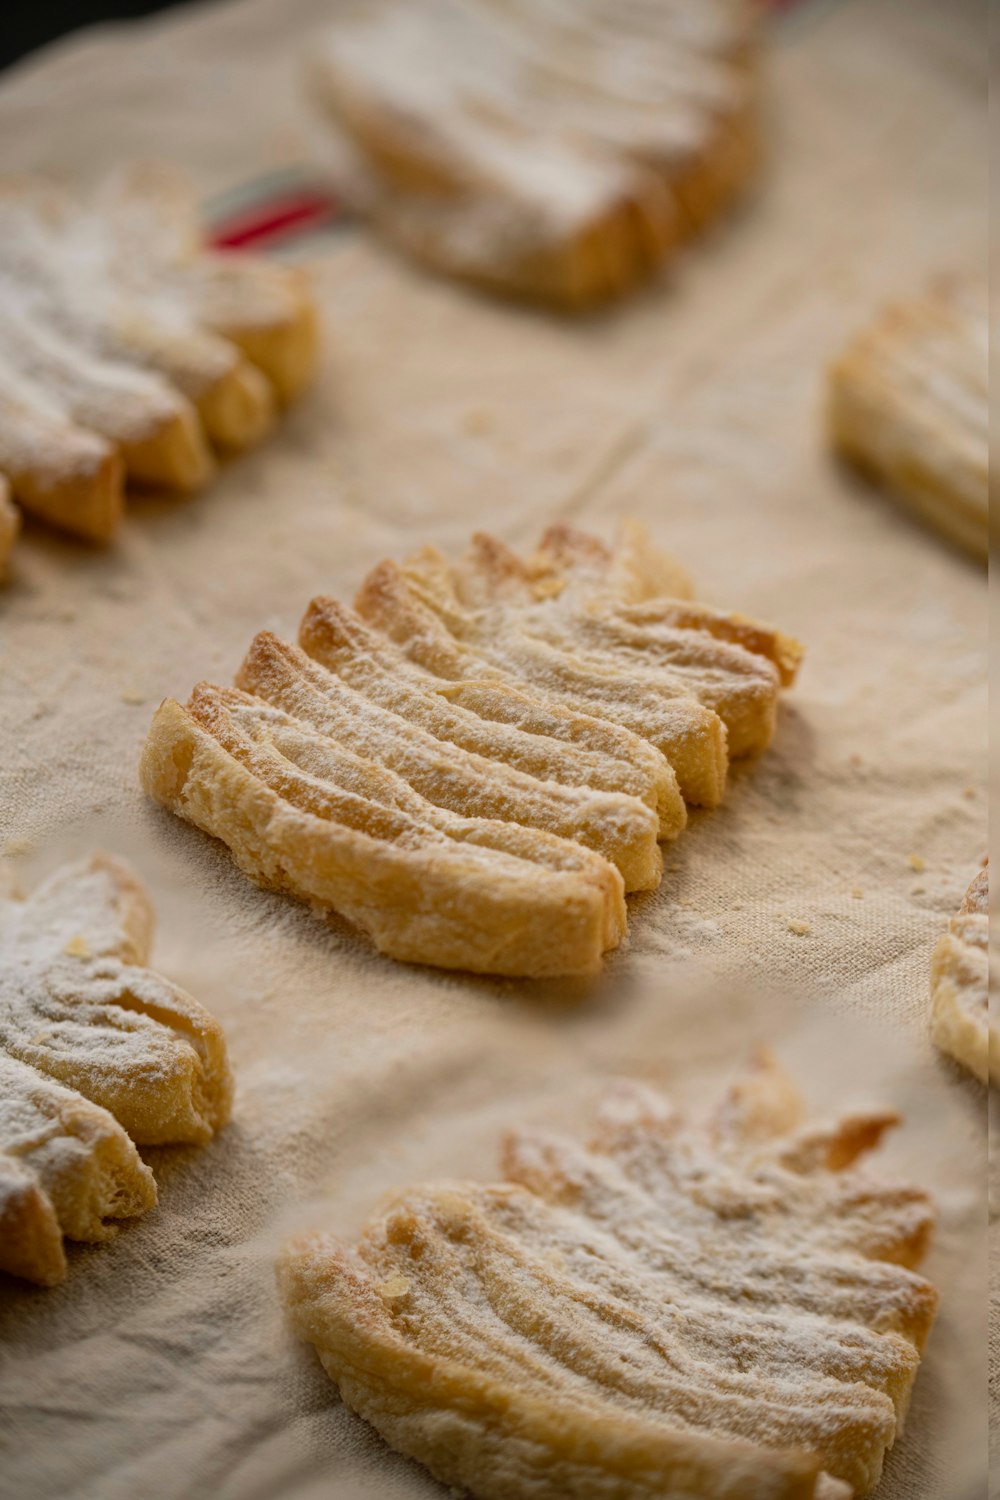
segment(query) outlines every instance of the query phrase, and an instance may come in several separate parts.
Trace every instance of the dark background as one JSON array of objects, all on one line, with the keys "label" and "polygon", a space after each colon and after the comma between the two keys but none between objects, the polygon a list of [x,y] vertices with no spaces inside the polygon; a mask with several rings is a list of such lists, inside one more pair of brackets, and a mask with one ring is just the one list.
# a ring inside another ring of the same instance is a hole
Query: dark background
[{"label": "dark background", "polygon": [[5,67],[36,48],[71,30],[96,22],[137,16],[165,8],[177,0],[7,0],[7,5],[0,5],[0,68]]}]

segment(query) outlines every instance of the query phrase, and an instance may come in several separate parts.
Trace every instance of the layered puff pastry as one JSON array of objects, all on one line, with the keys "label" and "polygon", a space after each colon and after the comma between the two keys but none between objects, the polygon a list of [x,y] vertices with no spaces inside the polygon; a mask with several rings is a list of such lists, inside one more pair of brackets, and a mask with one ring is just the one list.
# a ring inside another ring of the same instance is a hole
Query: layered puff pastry
[{"label": "layered puff pastry", "polygon": [[26,900],[0,900],[0,1269],[49,1286],[63,1280],[68,1270],[62,1238],[95,1242],[111,1237],[119,1220],[137,1216],[156,1204],[156,1183],[135,1146],[206,1143],[229,1119],[232,1083],[221,1026],[195,1000],[147,965],[154,917],[146,891],[125,861],[103,853],[58,870]]},{"label": "layered puff pastry", "polygon": [[607,1095],[588,1144],[536,1129],[516,1129],[504,1144],[500,1183],[448,1181],[402,1190],[372,1217],[353,1246],[324,1231],[305,1235],[286,1247],[278,1279],[293,1331],[313,1346],[346,1405],[369,1421],[391,1446],[425,1464],[442,1483],[484,1500],[823,1500],[846,1500],[872,1491],[903,1422],[938,1296],[918,1271],[935,1215],[926,1193],[871,1176],[859,1162],[897,1118],[891,1111],[858,1112],[828,1121],[807,1121],[799,1095],[773,1059],[763,1055],[706,1122],[689,1120],[651,1088],[624,1082]]},{"label": "layered puff pastry", "polygon": [[625,892],[655,888],[663,871],[659,843],[684,829],[687,802],[715,807],[722,797],[729,757],[757,754],[771,741],[780,689],[794,680],[802,651],[798,643],[768,626],[698,604],[679,565],[656,550],[639,527],[627,528],[616,550],[570,527],[553,527],[527,561],[481,534],[457,565],[428,547],[401,565],[383,562],[365,579],[352,610],[327,597],[311,602],[294,646],[266,632],[254,640],[232,689],[201,683],[185,707],[169,699],[157,710],[141,760],[142,785],[154,799],[225,842],[250,878],[345,916],[369,935],[380,951],[400,959],[500,975],[537,977],[592,974],[626,931]]},{"label": "layered puff pastry", "polygon": [[982,868],[972,880],[961,905],[934,949],[931,968],[931,1034],[936,1045],[966,1067],[983,1082],[1000,1083],[1000,1033],[991,1017],[989,1003],[989,867]]},{"label": "layered puff pastry", "polygon": [[578,312],[626,293],[654,275],[679,246],[715,218],[752,179],[759,157],[756,8],[746,0],[415,0],[375,0],[339,6],[336,19],[310,52],[308,77],[334,129],[353,198],[386,236],[422,263],[498,292]]},{"label": "layered puff pastry", "polygon": [[989,446],[988,311],[985,290],[968,281],[937,282],[921,296],[894,303],[854,338],[831,368],[829,379],[829,424],[834,445],[851,461],[889,487],[905,506],[961,547],[985,561],[989,550]]},{"label": "layered puff pastry", "polygon": [[[207,249],[201,242],[192,187],[168,167],[144,166],[119,173],[84,207],[41,178],[0,179],[0,486],[25,510],[88,542],[110,542],[121,520],[125,482],[178,490],[198,489],[212,474],[215,453],[242,451],[266,435],[278,410],[296,397],[312,377],[317,351],[316,313],[301,273],[257,258]],[[11,541],[8,504],[0,501],[0,557]]]}]

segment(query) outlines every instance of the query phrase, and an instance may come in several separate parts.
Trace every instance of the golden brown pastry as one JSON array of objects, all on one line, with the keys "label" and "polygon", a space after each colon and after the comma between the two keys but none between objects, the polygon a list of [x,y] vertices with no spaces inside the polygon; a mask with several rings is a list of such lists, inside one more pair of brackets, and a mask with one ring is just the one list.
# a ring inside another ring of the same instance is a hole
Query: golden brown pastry
[{"label": "golden brown pastry", "polygon": [[46,1073],[110,1111],[138,1145],[207,1142],[230,1114],[232,1085],[221,1026],[195,1000],[147,966],[154,918],[148,895],[128,865],[111,855],[98,854],[76,864],[62,867],[25,901],[0,900],[0,1050]]},{"label": "golden brown pastry", "polygon": [[970,286],[941,283],[919,298],[893,304],[850,344],[830,373],[830,423],[833,441],[847,457],[885,483],[921,517],[964,548],[985,560],[989,549],[988,443],[989,439],[988,324],[986,298]]},{"label": "golden brown pastry", "polygon": [[145,965],[152,937],[153,912],[146,892],[128,866],[111,855],[99,854],[58,870],[26,900],[0,899],[0,1269],[51,1285],[67,1272],[61,1236],[82,1240],[106,1239],[114,1228],[105,1221],[136,1216],[156,1203],[155,1181],[133,1145],[204,1144],[229,1120],[233,1085],[219,1023],[185,993]]},{"label": "golden brown pastry", "polygon": [[326,1232],[307,1235],[288,1246],[279,1266],[279,1285],[295,1332],[313,1344],[347,1406],[366,1418],[394,1448],[424,1463],[440,1481],[484,1500],[604,1500],[842,1500],[872,1491],[903,1421],[938,1296],[918,1272],[934,1214],[923,1191],[880,1181],[857,1164],[897,1119],[889,1110],[808,1123],[796,1091],[771,1058],[763,1055],[707,1123],[691,1123],[651,1089],[624,1083],[607,1097],[589,1146],[535,1130],[517,1130],[504,1145],[502,1183],[445,1182],[402,1191],[371,1219],[353,1249]]},{"label": "golden brown pastry", "polygon": [[181,490],[199,488],[213,472],[213,449],[235,451],[258,441],[272,424],[276,406],[292,399],[308,381],[315,365],[316,331],[314,305],[298,272],[255,259],[209,251],[201,244],[191,188],[167,167],[132,168],[107,184],[94,204],[84,209],[38,178],[10,178],[0,184],[0,468],[20,506],[82,538],[109,542],[121,518],[125,481]]},{"label": "golden brown pastry", "polygon": [[495,291],[579,311],[624,293],[653,275],[681,243],[717,216],[753,175],[758,158],[754,6],[739,0],[472,0],[377,0],[344,5],[309,60],[314,89],[335,130],[355,199],[386,235],[419,261]]},{"label": "golden brown pastry", "polygon": [[143,1163],[132,1141],[110,1113],[31,1067],[0,1051],[0,1270],[49,1286],[63,1281],[68,1271],[62,1237],[93,1243],[113,1236],[118,1220],[136,1217],[156,1205],[156,1185],[151,1170]]},{"label": "golden brown pastry", "polygon": [[948,932],[942,936],[934,950],[931,970],[932,1036],[937,1046],[959,1061],[983,1082],[1000,1080],[1000,1035],[989,1014],[989,886],[988,867],[983,867],[972,881],[957,914],[950,920]]},{"label": "golden brown pastry", "polygon": [[[687,576],[632,526],[615,549],[567,527],[556,527],[527,561],[482,535],[458,565],[427,547],[402,566],[384,562],[364,581],[355,611],[324,597],[308,606],[296,647],[265,632],[255,639],[231,690],[201,683],[185,707],[169,700],[157,711],[141,761],[142,785],[156,800],[225,842],[250,878],[346,916],[392,957],[471,971],[533,977],[592,974],[626,931],[623,893],[655,887],[663,870],[658,840],[676,838],[686,821],[685,800],[713,805],[721,799],[729,756],[758,753],[770,742],[780,687],[793,681],[803,648],[769,627],[690,602]],[[681,598],[656,597],[668,583]]]}]

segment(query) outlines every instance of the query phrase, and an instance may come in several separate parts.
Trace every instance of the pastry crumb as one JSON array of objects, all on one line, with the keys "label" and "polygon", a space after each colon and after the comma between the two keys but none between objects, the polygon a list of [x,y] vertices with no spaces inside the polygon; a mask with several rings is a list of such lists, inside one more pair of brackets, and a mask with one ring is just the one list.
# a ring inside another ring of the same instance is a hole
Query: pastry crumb
[{"label": "pastry crumb", "polygon": [[807,921],[800,919],[788,919],[787,925],[790,932],[796,935],[805,936],[811,933],[811,924]]},{"label": "pastry crumb", "polygon": [[142,705],[146,700],[144,694],[134,689],[126,689],[121,691],[120,695],[120,699],[123,703],[133,705]]},{"label": "pastry crumb", "polygon": [[854,899],[862,899],[864,894],[863,890],[857,886],[851,889],[851,897]]},{"label": "pastry crumb", "polygon": [[461,419],[461,426],[463,431],[471,435],[481,435],[492,431],[495,426],[495,415],[489,407],[473,407],[464,412]]},{"label": "pastry crumb", "polygon": [[383,1300],[391,1301],[406,1295],[410,1288],[410,1282],[408,1278],[400,1274],[395,1274],[377,1287],[378,1291]]},{"label": "pastry crumb", "polygon": [[968,799],[974,799],[977,795],[975,786],[968,785],[963,790],[962,796]]},{"label": "pastry crumb", "polygon": [[69,939],[64,948],[64,953],[69,956],[80,958],[90,958],[91,950],[86,938],[78,934]]},{"label": "pastry crumb", "polygon": [[33,844],[28,838],[13,838],[7,841],[4,850],[5,855],[9,857],[16,857],[28,854],[33,850]]},{"label": "pastry crumb", "polygon": [[926,864],[923,858],[919,855],[915,853],[910,853],[907,858],[907,862],[914,871],[921,872],[926,869]]}]

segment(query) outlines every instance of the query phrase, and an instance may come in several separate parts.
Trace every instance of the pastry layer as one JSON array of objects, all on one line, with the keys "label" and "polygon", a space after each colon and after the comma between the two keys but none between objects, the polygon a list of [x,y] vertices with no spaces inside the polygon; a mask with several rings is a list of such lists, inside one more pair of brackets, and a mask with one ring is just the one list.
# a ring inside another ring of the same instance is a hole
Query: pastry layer
[{"label": "pastry layer", "polygon": [[279,1265],[279,1283],[294,1329],[314,1346],[345,1401],[400,1451],[422,1461],[440,1481],[485,1500],[559,1500],[566,1495],[623,1500],[846,1500],[877,1485],[885,1452],[899,1433],[938,1298],[917,1271],[934,1216],[925,1193],[872,1178],[856,1162],[897,1118],[886,1111],[809,1124],[789,1080],[764,1056],[706,1124],[691,1124],[649,1089],[625,1083],[608,1097],[589,1145],[534,1130],[518,1130],[504,1145],[502,1184],[447,1182],[405,1190],[370,1220],[353,1248],[322,1232],[292,1242]]}]

